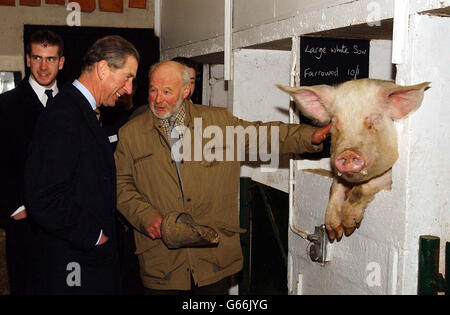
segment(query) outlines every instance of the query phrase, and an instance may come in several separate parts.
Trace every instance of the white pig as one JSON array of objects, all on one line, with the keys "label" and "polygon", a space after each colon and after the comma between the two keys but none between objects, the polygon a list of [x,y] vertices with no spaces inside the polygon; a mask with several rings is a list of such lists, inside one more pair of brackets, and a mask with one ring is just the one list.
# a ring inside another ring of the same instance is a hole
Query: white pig
[{"label": "white pig", "polygon": [[330,191],[330,196],[325,217],[325,223],[329,239],[339,241],[344,233],[348,237],[359,227],[367,204],[373,200],[375,194],[384,189],[391,190],[392,180],[391,167],[398,158],[397,143],[397,133],[395,128],[394,121],[405,117],[420,106],[425,88],[431,83],[427,82],[411,86],[399,86],[392,82],[372,79],[361,79],[346,82],[336,86],[321,85],[300,87],[277,86],[293,97],[300,111],[306,116],[315,120],[318,125],[325,125],[331,122],[331,165],[333,172],[333,181]]}]

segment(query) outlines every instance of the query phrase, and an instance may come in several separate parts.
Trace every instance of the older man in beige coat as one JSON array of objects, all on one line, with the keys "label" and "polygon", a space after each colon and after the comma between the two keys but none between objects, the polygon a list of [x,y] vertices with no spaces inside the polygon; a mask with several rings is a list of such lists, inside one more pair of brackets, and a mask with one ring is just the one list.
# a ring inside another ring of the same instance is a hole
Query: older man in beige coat
[{"label": "older man in beige coat", "polygon": [[[135,228],[136,252],[139,258],[141,277],[150,294],[175,294],[182,293],[203,294],[226,294],[230,276],[240,271],[243,265],[239,234],[245,231],[240,228],[238,212],[238,188],[241,160],[236,152],[227,155],[240,144],[238,140],[230,144],[226,137],[227,129],[241,126],[246,130],[254,130],[258,139],[268,140],[265,145],[271,146],[274,138],[261,135],[261,129],[268,134],[276,133],[278,140],[276,144],[280,153],[318,152],[322,150],[321,142],[328,132],[305,125],[284,124],[280,122],[263,123],[243,121],[233,116],[225,109],[193,104],[189,100],[189,76],[184,66],[172,61],[158,63],[150,72],[149,109],[123,126],[119,132],[119,141],[115,154],[117,173],[117,207]],[[168,248],[161,238],[161,223],[163,218],[174,211],[190,214],[197,224],[210,226],[218,233],[220,240],[217,246]],[[171,150],[171,122],[180,135],[183,150]],[[248,153],[253,148],[248,134],[243,139],[243,149]],[[177,158],[176,152],[184,154]],[[214,136],[216,141],[209,140]],[[204,132],[209,128],[208,135]]]}]

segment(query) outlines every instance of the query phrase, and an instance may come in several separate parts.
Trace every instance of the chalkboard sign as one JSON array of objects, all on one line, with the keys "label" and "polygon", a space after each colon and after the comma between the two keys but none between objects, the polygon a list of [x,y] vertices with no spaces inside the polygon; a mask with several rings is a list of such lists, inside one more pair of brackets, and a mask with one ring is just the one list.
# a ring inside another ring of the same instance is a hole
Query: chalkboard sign
[{"label": "chalkboard sign", "polygon": [[[364,40],[342,39],[328,38],[301,37],[300,44],[300,86],[308,86],[322,84],[333,85],[351,80],[363,78],[368,78],[369,72],[369,58],[370,40]],[[311,159],[329,157],[330,155],[330,139],[328,138],[324,143],[324,148],[321,153],[311,154],[305,154],[305,158]],[[300,114],[300,122],[303,124],[312,124],[311,120]]]},{"label": "chalkboard sign", "polygon": [[370,40],[364,40],[342,39],[326,38],[301,37],[300,44],[301,53],[300,56],[300,85],[307,86],[319,84],[327,84],[331,85],[355,79],[367,78],[369,73],[369,58]]}]

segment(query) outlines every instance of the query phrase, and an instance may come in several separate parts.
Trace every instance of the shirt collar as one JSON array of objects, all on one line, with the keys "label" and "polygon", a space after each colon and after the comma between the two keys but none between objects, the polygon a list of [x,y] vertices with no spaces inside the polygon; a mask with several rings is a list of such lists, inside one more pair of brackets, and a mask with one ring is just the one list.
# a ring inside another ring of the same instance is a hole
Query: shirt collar
[{"label": "shirt collar", "polygon": [[90,104],[93,110],[94,110],[98,107],[97,106],[95,99],[88,89],[81,83],[77,80],[75,80],[72,84],[83,94]]},{"label": "shirt collar", "polygon": [[164,119],[157,118],[160,122],[164,130],[169,137],[169,121],[173,121],[174,122],[174,126],[184,126],[186,113],[185,103],[183,102],[178,111],[171,116],[171,117]]},{"label": "shirt collar", "polygon": [[55,80],[54,84],[49,88],[42,86],[30,75],[28,80],[30,84],[30,85],[36,94],[38,98],[44,107],[46,106],[47,100],[48,98],[45,92],[48,89],[52,89],[53,91],[52,93],[54,97],[59,91]]}]

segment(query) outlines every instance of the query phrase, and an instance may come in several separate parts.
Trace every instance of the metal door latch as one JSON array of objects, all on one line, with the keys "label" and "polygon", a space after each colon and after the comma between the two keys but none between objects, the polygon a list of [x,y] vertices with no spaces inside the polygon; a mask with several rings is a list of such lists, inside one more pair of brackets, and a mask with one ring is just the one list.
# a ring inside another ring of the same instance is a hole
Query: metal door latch
[{"label": "metal door latch", "polygon": [[317,226],[315,228],[314,234],[309,234],[306,239],[311,242],[309,249],[309,255],[312,261],[319,263],[323,266],[327,260],[327,248],[328,240],[325,225]]}]

